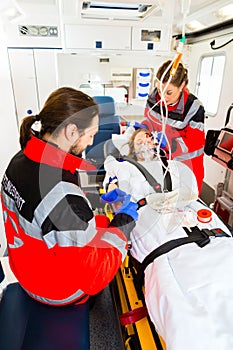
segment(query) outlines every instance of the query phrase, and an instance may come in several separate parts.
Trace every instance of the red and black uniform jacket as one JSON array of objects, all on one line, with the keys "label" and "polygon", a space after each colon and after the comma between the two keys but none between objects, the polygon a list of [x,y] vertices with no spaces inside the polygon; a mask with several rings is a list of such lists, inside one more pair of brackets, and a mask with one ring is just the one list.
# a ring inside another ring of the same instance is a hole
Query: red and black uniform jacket
[{"label": "red and black uniform jacket", "polygon": [[116,215],[111,224],[105,216],[94,217],[90,204],[79,186],[78,169],[91,170],[93,166],[84,160],[62,151],[55,146],[38,139],[33,135],[28,142],[24,151],[18,152],[13,158],[8,166],[2,182],[2,201],[5,229],[7,238],[9,261],[12,270],[22,287],[34,298],[42,302],[54,305],[63,305],[74,302],[81,302],[90,295],[94,295],[107,286],[116,273],[127,252],[127,240],[125,234],[129,234],[135,224],[132,218],[124,213]]},{"label": "red and black uniform jacket", "polygon": [[[171,159],[182,161],[191,168],[195,175],[198,183],[199,193],[200,193],[204,175],[204,167],[203,162],[205,138],[204,127],[204,121],[205,115],[204,108],[198,99],[192,94],[185,89],[184,88],[181,97],[178,103],[174,106],[168,106],[168,113],[166,123],[165,132],[170,146],[171,154]],[[146,118],[142,123],[146,125],[152,131],[162,131],[162,122],[165,122],[166,111],[164,106],[161,106],[159,100],[160,98],[156,88],[148,98],[145,110],[145,116]]]}]

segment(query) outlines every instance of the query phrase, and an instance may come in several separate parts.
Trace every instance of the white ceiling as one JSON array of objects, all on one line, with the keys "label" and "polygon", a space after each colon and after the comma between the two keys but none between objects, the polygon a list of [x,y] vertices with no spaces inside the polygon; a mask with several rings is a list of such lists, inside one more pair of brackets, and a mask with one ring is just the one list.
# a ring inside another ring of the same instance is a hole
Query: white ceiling
[{"label": "white ceiling", "polygon": [[[185,17],[185,22],[188,23],[192,21],[198,21],[206,27],[209,27],[233,18],[233,16],[227,17],[219,17],[216,11],[225,6],[233,4],[232,0],[191,0],[190,4],[190,8],[186,18]],[[182,21],[182,16],[180,12],[176,6],[174,18],[175,19],[174,24],[174,29],[178,23],[178,29]],[[175,0],[177,5],[182,2],[179,0]],[[190,31],[190,29],[186,28],[187,31]]]}]

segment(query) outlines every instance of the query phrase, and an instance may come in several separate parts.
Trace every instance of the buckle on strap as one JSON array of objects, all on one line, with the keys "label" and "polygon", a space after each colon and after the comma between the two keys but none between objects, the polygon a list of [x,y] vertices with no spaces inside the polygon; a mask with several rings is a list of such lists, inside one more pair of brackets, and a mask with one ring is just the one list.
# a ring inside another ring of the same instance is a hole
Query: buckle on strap
[{"label": "buckle on strap", "polygon": [[[184,228],[188,236],[192,237],[192,236],[197,238],[195,241],[198,246],[202,248],[210,242],[210,237],[230,237],[229,235],[219,228],[213,229],[204,229],[200,230],[196,225],[195,227],[190,229],[192,230],[191,232],[185,228]],[[198,236],[200,236],[199,238],[198,240]]]},{"label": "buckle on strap", "polygon": [[[202,238],[198,241],[195,243],[201,248],[202,248],[208,244],[209,242],[210,244],[210,238],[208,234],[208,233],[203,230],[199,230],[199,232],[202,234],[200,235],[204,238]],[[194,231],[195,233],[195,230]]]},{"label": "buckle on strap", "polygon": [[201,248],[202,248],[207,245],[210,241],[210,237],[208,233],[203,230],[201,230],[196,226],[195,226],[188,229],[187,227],[183,227],[183,228],[188,236],[190,240],[190,242],[194,242]]},{"label": "buckle on strap", "polygon": [[212,230],[206,229],[205,229],[200,230],[206,234],[204,235],[208,235],[209,237],[213,236],[211,237],[231,237],[221,229],[219,228],[215,228],[217,229],[210,229]]},{"label": "buckle on strap", "polygon": [[138,210],[139,209],[147,204],[147,202],[146,198],[142,198],[137,202],[138,206]]}]

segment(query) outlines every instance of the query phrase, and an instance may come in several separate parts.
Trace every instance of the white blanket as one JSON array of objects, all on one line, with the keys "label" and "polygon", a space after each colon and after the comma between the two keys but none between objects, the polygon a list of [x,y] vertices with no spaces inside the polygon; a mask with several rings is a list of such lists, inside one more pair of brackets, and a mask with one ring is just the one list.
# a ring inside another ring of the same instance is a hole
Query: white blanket
[{"label": "white blanket", "polygon": [[[145,300],[151,318],[158,332],[165,341],[167,350],[233,350],[233,280],[232,276],[233,262],[233,238],[221,237],[219,238],[211,238],[211,242],[203,248],[198,247],[196,243],[191,243],[177,248],[158,258],[145,269]],[[197,210],[206,208],[203,204],[193,199],[193,193],[197,193],[195,178],[190,170],[184,164],[171,161],[170,166],[174,191],[182,187],[182,198],[186,197],[186,202],[177,200],[176,205],[167,210],[154,210],[148,204],[139,210],[139,219],[131,235],[132,247],[131,253],[137,260],[141,261],[153,250],[165,242],[180,237],[186,236],[182,226],[190,227],[196,225],[200,228],[220,228],[230,235],[229,231],[213,211],[211,223],[200,223],[197,219]],[[109,176],[117,176],[119,181],[119,187],[132,195],[132,198],[136,201],[154,192],[135,166],[126,162],[118,162],[111,157],[107,157],[105,165],[107,171],[106,182]],[[152,160],[151,164],[143,164],[162,183],[162,172],[160,163]]]}]

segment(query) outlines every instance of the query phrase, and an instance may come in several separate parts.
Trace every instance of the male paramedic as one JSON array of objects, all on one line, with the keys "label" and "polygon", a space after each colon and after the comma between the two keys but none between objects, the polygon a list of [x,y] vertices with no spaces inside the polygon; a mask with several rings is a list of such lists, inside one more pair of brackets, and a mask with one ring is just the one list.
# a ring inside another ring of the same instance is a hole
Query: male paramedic
[{"label": "male paramedic", "polygon": [[[127,252],[127,237],[134,226],[137,218],[137,204],[127,200],[124,204],[124,194],[121,199],[122,204],[110,224],[106,216],[94,216],[89,201],[80,187],[79,171],[89,171],[94,167],[79,156],[87,147],[93,143],[93,139],[98,130],[98,107],[92,98],[81,92],[69,87],[62,87],[51,93],[39,114],[27,116],[23,119],[20,129],[20,141],[21,149],[11,160],[3,177],[1,193],[3,213],[10,266],[23,289],[33,298],[43,303],[56,306],[85,302],[90,295],[94,295],[106,287],[115,275]],[[36,121],[41,125],[39,132],[32,131]]]}]

